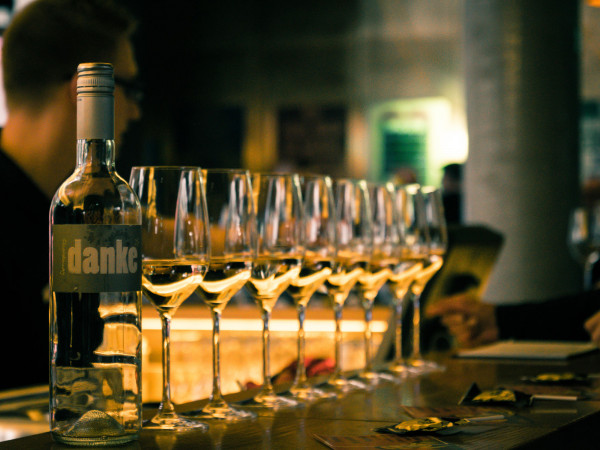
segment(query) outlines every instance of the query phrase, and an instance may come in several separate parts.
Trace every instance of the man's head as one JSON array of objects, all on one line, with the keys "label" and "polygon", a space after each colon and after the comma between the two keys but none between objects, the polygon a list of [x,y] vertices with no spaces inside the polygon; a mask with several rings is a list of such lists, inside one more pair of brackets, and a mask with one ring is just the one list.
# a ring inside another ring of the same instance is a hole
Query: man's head
[{"label": "man's head", "polygon": [[442,169],[443,171],[442,183],[442,187],[445,193],[459,193],[462,188],[462,171],[463,167],[462,164],[454,163],[445,165]]},{"label": "man's head", "polygon": [[[10,113],[14,108],[28,108],[32,110],[43,108],[53,97],[58,88],[71,81],[75,75],[78,64],[85,62],[108,62],[114,64],[115,76],[120,81],[133,81],[137,76],[137,68],[130,39],[135,27],[135,21],[127,12],[109,0],[36,0],[17,13],[4,34],[2,64],[7,104]],[[116,112],[116,137],[123,133],[129,121],[138,118],[139,110],[136,102],[125,88],[117,82],[115,94]]]}]

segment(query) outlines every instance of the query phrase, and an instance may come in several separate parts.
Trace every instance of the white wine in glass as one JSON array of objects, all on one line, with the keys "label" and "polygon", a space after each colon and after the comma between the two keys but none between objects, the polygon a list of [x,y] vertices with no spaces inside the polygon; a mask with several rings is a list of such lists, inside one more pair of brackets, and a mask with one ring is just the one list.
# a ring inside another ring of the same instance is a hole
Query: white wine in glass
[{"label": "white wine in glass", "polygon": [[270,329],[269,324],[271,313],[277,301],[293,280],[297,278],[301,270],[304,253],[301,236],[302,230],[302,207],[299,177],[295,174],[281,174],[253,173],[251,182],[254,194],[254,204],[256,213],[257,233],[257,256],[253,263],[251,275],[246,285],[246,289],[260,308],[263,321],[262,338],[263,342],[263,381],[261,390],[246,406],[275,409],[299,406],[296,400],[276,394],[271,381],[270,360]]},{"label": "white wine in glass", "polygon": [[189,419],[178,415],[171,400],[170,379],[170,330],[172,318],[178,308],[195,290],[202,280],[207,269],[209,251],[207,217],[202,174],[198,168],[165,167],[133,167],[130,178],[130,184],[138,196],[142,207],[142,286],[145,296],[153,305],[159,314],[162,325],[163,351],[162,355],[163,371],[163,388],[162,399],[156,415],[144,424],[145,428],[180,431],[192,428],[205,430],[208,426],[202,422]]},{"label": "white wine in glass", "polygon": [[298,354],[295,378],[290,390],[290,395],[298,400],[309,401],[334,397],[334,393],[326,392],[311,385],[307,380],[305,361],[305,341],[304,322],[307,306],[312,296],[323,284],[332,272],[332,267],[335,254],[335,211],[331,180],[328,176],[312,175],[303,175],[301,180],[303,207],[303,215],[302,240],[305,250],[305,254],[300,275],[292,280],[287,290],[294,302],[297,310],[299,326],[297,340]]},{"label": "white wine in glass", "polygon": [[221,391],[220,362],[220,326],[221,314],[229,301],[246,283],[250,277],[253,263],[256,253],[256,223],[249,172],[244,170],[224,169],[207,169],[203,171],[210,232],[210,254],[208,270],[196,291],[201,300],[210,308],[213,322],[212,356],[213,376],[212,392],[208,403],[200,410],[189,412],[186,416],[195,418],[221,420],[227,422],[234,422],[255,418],[256,414],[230,406],[224,398]]}]

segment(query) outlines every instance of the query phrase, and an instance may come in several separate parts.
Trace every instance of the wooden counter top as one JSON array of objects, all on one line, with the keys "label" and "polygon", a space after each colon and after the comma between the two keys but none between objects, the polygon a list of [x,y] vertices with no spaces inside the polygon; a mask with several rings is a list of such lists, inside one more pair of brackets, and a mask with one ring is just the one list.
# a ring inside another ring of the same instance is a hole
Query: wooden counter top
[{"label": "wooden counter top", "polygon": [[[209,448],[230,449],[323,449],[327,447],[315,439],[314,435],[333,436],[362,436],[375,434],[372,428],[396,423],[409,418],[405,407],[454,407],[472,382],[476,382],[483,389],[522,384],[521,377],[546,372],[600,373],[600,356],[598,352],[565,361],[552,362],[536,361],[511,361],[460,359],[444,356],[436,358],[445,365],[446,371],[407,379],[402,382],[381,384],[370,392],[355,392],[336,400],[326,400],[293,410],[283,411],[262,411],[256,420],[232,425],[209,422],[209,431],[173,433],[143,430],[139,442],[124,448],[165,449]],[[450,448],[581,448],[593,438],[600,419],[600,400],[593,397],[588,400],[579,400],[574,402],[539,400],[529,407],[501,409],[510,416],[508,420],[486,431],[476,434],[462,433],[437,437]],[[0,448],[54,448],[49,432],[0,444]],[[239,401],[250,397],[252,392],[242,392],[227,396],[230,401]],[[204,402],[195,402],[179,406],[180,412],[199,408]],[[593,396],[600,392],[600,384],[591,388]],[[154,413],[154,409],[147,409],[148,417]]]}]

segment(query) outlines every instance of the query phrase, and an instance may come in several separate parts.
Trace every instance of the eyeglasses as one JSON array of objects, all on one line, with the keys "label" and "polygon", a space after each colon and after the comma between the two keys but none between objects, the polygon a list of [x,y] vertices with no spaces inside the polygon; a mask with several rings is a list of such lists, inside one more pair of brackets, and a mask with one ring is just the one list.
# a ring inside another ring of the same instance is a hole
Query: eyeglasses
[{"label": "eyeglasses", "polygon": [[126,97],[135,102],[139,103],[143,100],[144,96],[144,87],[142,83],[137,79],[130,80],[115,76],[114,78],[115,84],[120,86],[123,90]]}]

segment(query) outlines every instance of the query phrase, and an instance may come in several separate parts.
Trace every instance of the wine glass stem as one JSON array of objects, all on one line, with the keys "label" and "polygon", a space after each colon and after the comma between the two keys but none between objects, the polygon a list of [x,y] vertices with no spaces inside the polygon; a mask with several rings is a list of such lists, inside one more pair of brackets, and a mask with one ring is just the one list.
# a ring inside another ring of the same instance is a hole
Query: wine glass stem
[{"label": "wine glass stem", "polygon": [[402,343],[402,331],[403,309],[403,298],[395,298],[394,301],[395,309],[394,307],[395,329],[395,356],[394,363],[399,364],[403,362]]},{"label": "wine glass stem", "polygon": [[333,309],[334,307],[335,334],[335,352],[334,371],[333,375],[334,379],[341,377],[341,373],[342,343],[342,333],[341,329],[342,313],[343,305],[338,302],[334,302]]},{"label": "wine glass stem", "polygon": [[363,305],[365,316],[364,344],[365,348],[365,372],[372,372],[372,356],[371,351],[372,329],[371,325],[372,323],[372,318],[373,302],[368,300],[363,300]]},{"label": "wine glass stem", "polygon": [[420,294],[413,294],[413,359],[421,359],[421,345],[420,341],[421,325],[421,317],[420,298]]},{"label": "wine glass stem", "polygon": [[171,316],[167,313],[159,313],[162,324],[162,339],[163,343],[162,354],[163,376],[162,377],[163,383],[162,400],[159,409],[159,415],[171,415],[175,413],[175,409],[171,400],[170,381],[170,342]]},{"label": "wine glass stem", "polygon": [[211,309],[213,324],[213,353],[212,357],[213,371],[213,384],[211,398],[212,402],[222,400],[220,381],[220,321],[221,315],[219,311],[215,309]]},{"label": "wine glass stem", "polygon": [[297,307],[299,325],[297,341],[297,349],[298,353],[297,368],[294,382],[294,386],[303,388],[307,381],[305,361],[305,333],[304,326],[306,307],[299,303]]},{"label": "wine glass stem", "polygon": [[270,312],[265,309],[262,310],[263,328],[262,336],[263,344],[263,382],[262,393],[269,393],[273,392],[273,388],[271,380],[270,369],[270,332],[269,328]]}]

